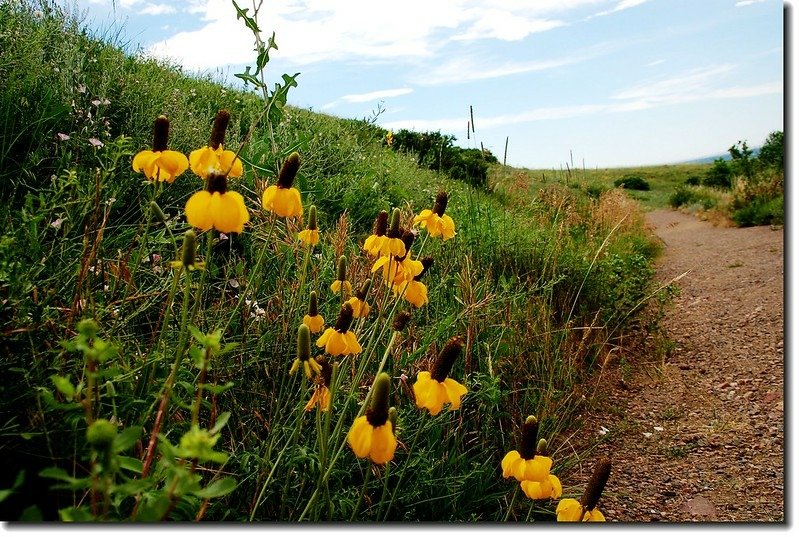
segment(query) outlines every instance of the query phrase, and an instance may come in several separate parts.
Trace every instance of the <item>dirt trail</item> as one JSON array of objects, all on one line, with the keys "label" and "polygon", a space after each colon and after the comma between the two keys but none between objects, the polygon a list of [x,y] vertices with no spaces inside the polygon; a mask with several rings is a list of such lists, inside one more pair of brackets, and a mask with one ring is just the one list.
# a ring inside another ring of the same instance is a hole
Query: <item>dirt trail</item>
[{"label": "dirt trail", "polygon": [[[667,335],[674,345],[664,364],[633,369],[620,368],[610,382],[603,384],[606,394],[599,411],[586,416],[584,433],[604,437],[595,454],[607,453],[613,461],[613,470],[599,506],[610,521],[785,521],[784,488],[783,231],[764,227],[738,229],[718,227],[669,209],[647,213],[647,223],[666,245],[658,264],[658,278],[665,282],[690,270],[677,284],[682,291],[663,320]],[[570,479],[587,481],[588,466]]]}]

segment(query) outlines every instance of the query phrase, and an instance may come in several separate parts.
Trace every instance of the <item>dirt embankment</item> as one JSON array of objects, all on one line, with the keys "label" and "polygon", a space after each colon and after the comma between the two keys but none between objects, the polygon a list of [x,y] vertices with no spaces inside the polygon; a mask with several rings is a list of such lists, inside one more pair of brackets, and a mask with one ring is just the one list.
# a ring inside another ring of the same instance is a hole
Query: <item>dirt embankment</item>
[{"label": "dirt embankment", "polygon": [[[694,217],[665,209],[646,214],[649,225],[666,246],[658,264],[658,278],[664,283],[687,272],[677,283],[681,291],[662,322],[672,346],[664,363],[619,369],[603,387],[600,408],[585,415],[585,435],[601,436],[604,441],[593,454],[608,454],[614,467],[599,506],[610,521],[783,521],[785,517],[784,492],[784,421],[783,230],[760,227],[742,229],[715,227]],[[585,483],[591,470],[589,463],[569,479]]]}]

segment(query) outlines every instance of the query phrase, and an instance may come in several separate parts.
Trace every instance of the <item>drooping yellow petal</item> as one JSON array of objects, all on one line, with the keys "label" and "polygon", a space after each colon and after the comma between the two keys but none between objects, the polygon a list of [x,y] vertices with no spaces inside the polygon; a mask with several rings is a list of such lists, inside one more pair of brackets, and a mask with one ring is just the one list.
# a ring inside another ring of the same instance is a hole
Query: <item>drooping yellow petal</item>
[{"label": "drooping yellow petal", "polygon": [[354,333],[355,332],[347,331],[343,336],[346,346],[346,353],[357,354],[362,352],[362,348],[357,339]]},{"label": "drooping yellow petal", "polygon": [[243,168],[241,160],[235,157],[235,152],[228,150],[223,150],[219,156],[219,166],[221,173],[228,172],[227,177],[240,177],[243,173]]},{"label": "drooping yellow petal", "polygon": [[184,154],[176,151],[166,150],[161,152],[157,162],[157,165],[159,169],[157,173],[159,180],[171,183],[175,180],[175,178],[185,172],[188,168],[188,160]]},{"label": "drooping yellow petal", "polygon": [[580,519],[580,514],[582,511],[582,507],[576,499],[570,498],[560,500],[556,508],[557,521],[562,522],[578,522]]},{"label": "drooping yellow petal", "polygon": [[455,233],[455,225],[453,219],[448,215],[446,214],[441,217],[440,228],[443,240],[448,240],[454,237]]},{"label": "drooping yellow petal", "polygon": [[324,324],[324,320],[321,315],[311,316],[306,314],[303,319],[303,323],[310,328],[311,333],[318,333],[323,328]]},{"label": "drooping yellow petal", "polygon": [[503,477],[507,478],[513,475],[513,467],[516,462],[522,458],[517,450],[512,450],[506,454],[501,463],[501,467],[503,471]]},{"label": "drooping yellow petal", "polygon": [[193,151],[189,154],[189,162],[191,170],[197,175],[203,179],[207,178],[210,173],[223,173],[220,169],[218,154],[212,147],[207,146]]},{"label": "drooping yellow petal", "polygon": [[298,239],[303,242],[307,246],[313,246],[319,243],[320,238],[320,234],[318,230],[305,229],[305,230],[298,232]]},{"label": "drooping yellow petal", "polygon": [[150,178],[147,174],[147,170],[152,168],[153,164],[158,158],[160,152],[154,152],[150,150],[143,150],[135,155],[132,162],[132,167],[135,172],[144,171],[146,176]]},{"label": "drooping yellow petal", "polygon": [[467,388],[453,379],[447,377],[441,384],[446,391],[447,399],[450,404],[450,409],[455,410],[459,409],[461,401],[461,397],[467,393]]},{"label": "drooping yellow petal", "polygon": [[265,210],[273,211],[274,202],[276,194],[278,189],[276,185],[271,185],[266,188],[263,194],[262,199],[262,205]]},{"label": "drooping yellow petal", "polygon": [[203,231],[207,231],[213,227],[213,218],[211,214],[210,207],[212,196],[209,192],[204,190],[195,193],[189,199],[186,204],[185,211],[187,222],[191,225]]},{"label": "drooping yellow petal", "polygon": [[372,434],[374,429],[368,421],[365,415],[357,418],[354,422],[348,434],[347,441],[356,456],[362,458],[369,456],[372,445]]},{"label": "drooping yellow petal", "polygon": [[233,191],[227,191],[226,195],[232,197],[235,201],[238,208],[239,213],[240,229],[243,229],[243,225],[250,221],[249,213],[244,202],[244,198],[240,193]]},{"label": "drooping yellow petal", "polygon": [[219,231],[225,233],[235,232],[240,233],[243,227],[243,223],[240,220],[239,206],[229,192],[222,194],[213,192],[210,206],[210,210],[214,223],[214,227]]},{"label": "drooping yellow petal", "polygon": [[377,464],[384,464],[393,459],[397,443],[392,430],[391,422],[386,422],[386,424],[374,428],[372,435],[372,443],[370,453],[370,457],[373,462]]},{"label": "drooping yellow petal", "polygon": [[325,351],[334,356],[344,355],[348,353],[347,344],[346,340],[343,334],[334,329],[333,332],[330,336],[325,346]]}]

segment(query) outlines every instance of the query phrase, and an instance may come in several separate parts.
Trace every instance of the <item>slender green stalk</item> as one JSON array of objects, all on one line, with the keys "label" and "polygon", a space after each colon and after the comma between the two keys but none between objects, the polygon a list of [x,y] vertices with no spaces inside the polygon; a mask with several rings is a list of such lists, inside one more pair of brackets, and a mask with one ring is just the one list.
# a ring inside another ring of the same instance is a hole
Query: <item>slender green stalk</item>
[{"label": "slender green stalk", "polygon": [[367,492],[367,487],[369,483],[372,473],[371,462],[368,462],[363,484],[362,488],[355,506],[354,506],[352,514],[350,520],[350,522],[354,521],[358,513],[362,500],[365,496]]}]

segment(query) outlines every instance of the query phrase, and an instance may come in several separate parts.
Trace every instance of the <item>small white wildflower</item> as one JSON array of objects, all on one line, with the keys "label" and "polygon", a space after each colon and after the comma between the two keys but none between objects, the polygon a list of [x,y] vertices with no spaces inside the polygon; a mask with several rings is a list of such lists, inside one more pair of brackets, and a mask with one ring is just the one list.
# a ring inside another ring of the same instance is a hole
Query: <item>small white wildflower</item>
[{"label": "small white wildflower", "polygon": [[70,139],[70,136],[64,133],[60,133],[60,131],[57,135],[60,140],[62,141],[66,141]]},{"label": "small white wildflower", "polygon": [[63,222],[63,218],[58,218],[52,222],[51,221],[50,226],[57,230],[61,228]]},{"label": "small white wildflower", "polygon": [[89,143],[96,148],[100,148],[104,146],[103,142],[96,138],[89,138]]}]

